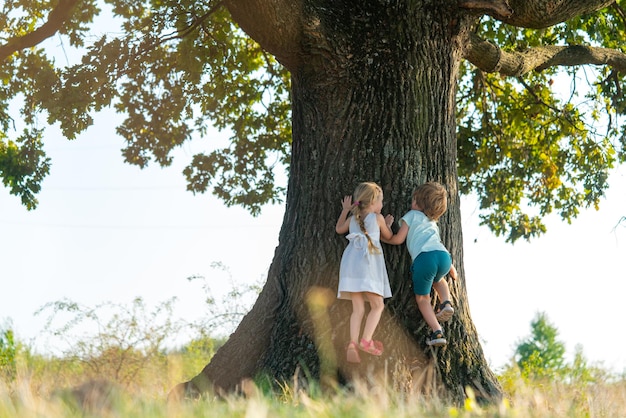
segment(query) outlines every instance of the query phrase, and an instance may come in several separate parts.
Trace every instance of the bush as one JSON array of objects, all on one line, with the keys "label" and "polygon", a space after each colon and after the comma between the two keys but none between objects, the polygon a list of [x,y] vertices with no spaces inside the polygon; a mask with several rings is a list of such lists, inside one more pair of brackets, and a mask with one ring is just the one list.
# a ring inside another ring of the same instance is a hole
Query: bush
[{"label": "bush", "polygon": [[18,346],[16,342],[13,330],[9,326],[7,328],[0,330],[0,378],[7,383],[9,383],[15,380],[17,372],[16,357],[17,359]]}]

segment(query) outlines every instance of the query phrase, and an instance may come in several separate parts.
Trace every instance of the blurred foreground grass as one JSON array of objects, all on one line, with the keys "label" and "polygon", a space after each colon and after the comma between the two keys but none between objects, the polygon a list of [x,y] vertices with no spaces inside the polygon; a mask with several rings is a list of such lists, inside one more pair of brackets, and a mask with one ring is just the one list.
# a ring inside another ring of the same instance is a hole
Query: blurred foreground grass
[{"label": "blurred foreground grass", "polygon": [[622,379],[591,383],[569,383],[547,379],[528,381],[511,367],[501,379],[508,394],[500,404],[480,405],[474,400],[470,389],[464,405],[452,405],[433,397],[427,398],[417,393],[399,392],[381,382],[362,381],[349,388],[322,391],[316,387],[300,388],[287,384],[279,385],[279,391],[261,390],[251,381],[242,395],[231,395],[224,397],[208,396],[192,401],[167,401],[168,391],[175,385],[192,376],[185,376],[181,355],[168,357],[160,370],[156,367],[124,385],[86,375],[76,367],[59,368],[54,363],[37,368],[22,367],[13,381],[0,383],[0,418],[79,417],[281,417],[399,417],[624,417],[626,409],[626,382]]},{"label": "blurred foreground grass", "polygon": [[[52,303],[53,319],[60,313],[68,313],[70,319],[51,331],[52,335],[65,337],[71,344],[59,355],[39,354],[31,347],[18,341],[9,326],[0,332],[0,418],[131,417],[269,417],[273,418],[322,417],[334,418],[355,417],[363,418],[384,417],[626,417],[626,373],[615,375],[597,366],[588,364],[580,348],[571,364],[562,360],[564,349],[555,339],[558,331],[541,315],[532,324],[534,332],[526,342],[541,343],[542,350],[533,350],[519,362],[512,361],[498,376],[506,397],[497,404],[478,404],[469,388],[463,404],[453,404],[435,396],[426,396],[414,389],[387,381],[376,381],[372,378],[355,382],[351,386],[324,390],[313,384],[303,388],[300,380],[268,383],[267,379],[249,380],[242,388],[242,394],[219,397],[208,394],[199,400],[168,401],[168,393],[176,385],[192,378],[206,365],[225,339],[214,338],[204,332],[212,329],[206,320],[193,326],[196,338],[175,349],[165,347],[164,343],[181,330],[183,325],[171,322],[171,304],[167,302],[149,311],[141,299],[136,299],[131,307],[103,304],[97,310],[66,301]],[[99,331],[86,335],[68,334],[78,323],[88,323],[88,329]],[[561,361],[552,365],[545,360],[554,358],[553,351]],[[103,308],[113,312],[109,317],[102,315]],[[211,311],[210,318],[223,317]],[[154,320],[160,316],[167,318],[161,322]]]}]

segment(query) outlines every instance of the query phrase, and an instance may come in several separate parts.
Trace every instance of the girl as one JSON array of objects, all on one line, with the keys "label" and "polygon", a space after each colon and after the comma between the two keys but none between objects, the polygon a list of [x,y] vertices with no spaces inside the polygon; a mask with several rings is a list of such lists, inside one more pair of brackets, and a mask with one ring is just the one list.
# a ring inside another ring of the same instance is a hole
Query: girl
[{"label": "girl", "polygon": [[[350,320],[350,342],[347,347],[347,362],[360,363],[360,358],[357,348],[372,355],[380,356],[383,350],[382,343],[371,340],[384,308],[383,298],[391,298],[391,291],[380,241],[381,236],[385,239],[389,239],[394,235],[388,226],[394,221],[392,216],[385,218],[380,214],[383,204],[383,191],[377,184],[372,182],[365,182],[358,185],[354,193],[354,202],[352,196],[345,196],[342,202],[342,210],[336,225],[336,233],[343,234],[350,232],[346,238],[350,241],[344,252],[341,260],[338,290],[338,299],[351,299],[353,308]],[[359,338],[366,300],[371,308],[366,320],[362,337],[359,342]]]}]

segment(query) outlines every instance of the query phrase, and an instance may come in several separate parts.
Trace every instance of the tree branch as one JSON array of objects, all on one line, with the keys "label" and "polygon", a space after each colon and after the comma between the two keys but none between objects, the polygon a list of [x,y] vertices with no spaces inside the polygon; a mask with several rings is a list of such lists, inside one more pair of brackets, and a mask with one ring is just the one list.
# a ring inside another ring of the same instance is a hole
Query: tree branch
[{"label": "tree branch", "polygon": [[600,65],[607,65],[619,71],[626,72],[626,54],[616,50],[576,45],[570,46],[551,46],[537,47],[521,52],[507,52],[502,50],[497,46],[482,39],[471,33],[467,48],[463,56],[477,67],[486,72],[496,72],[509,76],[520,76],[534,70],[539,71],[555,66]]},{"label": "tree branch", "polygon": [[511,15],[502,18],[492,15],[495,18],[513,26],[538,29],[548,27],[571,19],[582,14],[591,13],[609,6],[615,2],[615,0],[507,0],[513,11]]},{"label": "tree branch", "polygon": [[80,0],[59,0],[58,5],[49,13],[47,22],[37,29],[23,36],[10,38],[5,45],[0,45],[0,62],[4,61],[12,54],[18,51],[35,46],[44,40],[54,35],[63,25],[69,18],[73,9]]},{"label": "tree branch", "polygon": [[226,0],[225,4],[235,22],[253,39],[274,56],[287,68],[294,68],[300,60],[300,41],[302,22],[302,1],[286,0]]},{"label": "tree branch", "polygon": [[508,0],[463,0],[459,2],[459,7],[465,9],[475,11],[489,15],[499,20],[511,17],[513,10],[510,6]]},{"label": "tree branch", "polygon": [[622,25],[626,25],[626,13],[623,8],[622,8],[616,3],[615,2],[612,6],[612,7],[616,12],[618,16],[622,19]]}]

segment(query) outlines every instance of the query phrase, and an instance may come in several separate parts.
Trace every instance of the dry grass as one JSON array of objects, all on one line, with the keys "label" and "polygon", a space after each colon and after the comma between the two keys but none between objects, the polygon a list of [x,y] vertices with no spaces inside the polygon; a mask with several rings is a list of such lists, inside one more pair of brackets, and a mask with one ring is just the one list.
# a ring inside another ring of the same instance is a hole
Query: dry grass
[{"label": "dry grass", "polygon": [[267,394],[260,390],[247,390],[247,396],[235,396],[218,399],[209,396],[196,401],[167,403],[167,390],[190,376],[183,376],[181,360],[170,358],[163,365],[165,373],[155,369],[145,374],[134,385],[123,385],[87,376],[76,368],[69,367],[65,372],[57,367],[20,368],[17,378],[9,384],[0,384],[0,418],[83,417],[256,417],[399,417],[622,417],[626,408],[626,382],[622,380],[590,384],[540,383],[508,378],[507,385],[511,395],[498,405],[478,405],[469,390],[464,405],[449,405],[436,398],[397,392],[383,385],[372,385],[367,382],[356,384],[350,391],[342,390],[326,393],[313,389],[304,390],[290,385],[284,385],[279,393]]}]

